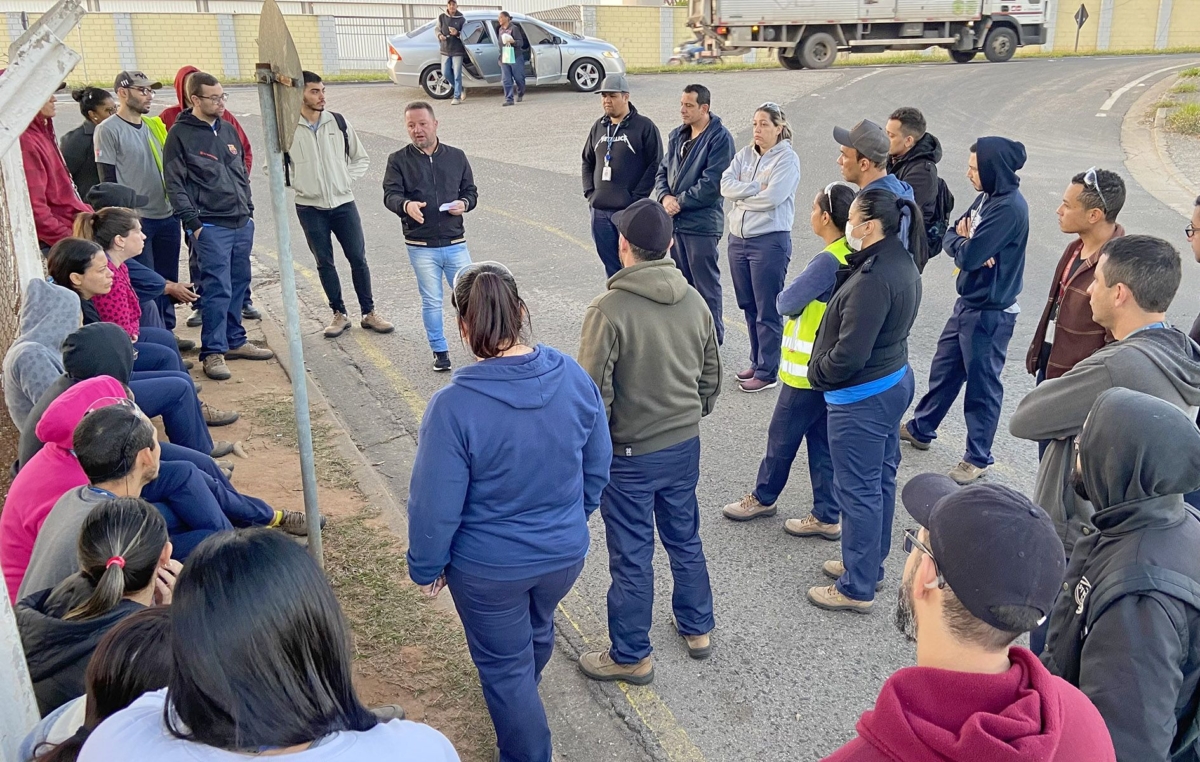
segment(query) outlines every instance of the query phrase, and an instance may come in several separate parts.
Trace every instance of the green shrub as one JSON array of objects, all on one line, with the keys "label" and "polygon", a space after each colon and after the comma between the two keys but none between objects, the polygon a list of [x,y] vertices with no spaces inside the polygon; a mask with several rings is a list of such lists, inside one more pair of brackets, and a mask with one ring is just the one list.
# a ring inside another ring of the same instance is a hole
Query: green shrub
[{"label": "green shrub", "polygon": [[1166,123],[1169,130],[1179,133],[1190,135],[1200,135],[1200,104],[1190,103],[1181,106],[1166,116]]}]

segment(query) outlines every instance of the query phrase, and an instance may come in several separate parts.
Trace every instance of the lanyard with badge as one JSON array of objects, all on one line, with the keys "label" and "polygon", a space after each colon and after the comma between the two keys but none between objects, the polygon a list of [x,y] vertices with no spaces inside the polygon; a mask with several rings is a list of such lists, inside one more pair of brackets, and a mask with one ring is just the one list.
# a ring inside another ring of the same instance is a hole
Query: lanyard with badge
[{"label": "lanyard with badge", "polygon": [[602,181],[611,181],[612,177],[612,170],[610,165],[612,157],[611,153],[612,149],[612,145],[615,140],[624,121],[614,126],[609,118],[606,124],[606,153],[604,159],[604,166],[602,172]]}]

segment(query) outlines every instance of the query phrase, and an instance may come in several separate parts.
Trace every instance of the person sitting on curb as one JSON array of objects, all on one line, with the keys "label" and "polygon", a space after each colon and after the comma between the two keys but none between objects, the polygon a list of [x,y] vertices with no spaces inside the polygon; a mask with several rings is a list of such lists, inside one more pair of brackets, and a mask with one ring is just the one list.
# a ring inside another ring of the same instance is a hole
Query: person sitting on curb
[{"label": "person sitting on curb", "polygon": [[17,429],[23,428],[32,410],[44,392],[64,373],[61,350],[62,344],[71,333],[79,328],[82,317],[80,301],[73,291],[40,279],[34,279],[29,282],[21,303],[19,331],[3,359],[3,382],[5,403],[10,417]]}]

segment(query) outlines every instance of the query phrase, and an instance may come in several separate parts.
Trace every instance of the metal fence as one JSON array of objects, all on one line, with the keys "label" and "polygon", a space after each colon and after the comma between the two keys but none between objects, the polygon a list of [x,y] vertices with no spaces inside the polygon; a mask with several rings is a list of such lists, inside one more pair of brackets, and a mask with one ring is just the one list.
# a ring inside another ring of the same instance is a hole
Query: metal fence
[{"label": "metal fence", "polygon": [[533,12],[528,15],[553,25],[567,32],[575,34],[584,34],[580,5],[574,5]]}]

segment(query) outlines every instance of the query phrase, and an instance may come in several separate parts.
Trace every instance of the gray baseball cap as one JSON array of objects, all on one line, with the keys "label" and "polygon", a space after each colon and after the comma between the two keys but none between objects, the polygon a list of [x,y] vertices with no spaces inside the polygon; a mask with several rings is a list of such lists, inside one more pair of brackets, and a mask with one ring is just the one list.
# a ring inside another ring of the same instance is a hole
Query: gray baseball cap
[{"label": "gray baseball cap", "polygon": [[629,93],[630,89],[626,76],[622,74],[610,74],[605,77],[598,91],[600,93]]},{"label": "gray baseball cap", "polygon": [[889,155],[890,143],[883,127],[869,120],[862,120],[850,130],[838,127],[834,127],[833,134],[834,138],[840,145],[856,149],[861,154],[877,164],[881,164],[887,161]]}]

